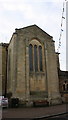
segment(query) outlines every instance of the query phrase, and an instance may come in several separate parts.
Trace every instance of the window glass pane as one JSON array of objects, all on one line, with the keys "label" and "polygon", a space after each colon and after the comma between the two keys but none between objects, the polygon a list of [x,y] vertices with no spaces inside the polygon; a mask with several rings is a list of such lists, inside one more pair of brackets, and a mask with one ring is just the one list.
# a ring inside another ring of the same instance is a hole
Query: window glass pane
[{"label": "window glass pane", "polygon": [[39,63],[40,71],[43,71],[42,64],[42,48],[43,47],[39,46]]},{"label": "window glass pane", "polygon": [[65,84],[63,84],[63,91],[65,91]]},{"label": "window glass pane", "polygon": [[68,90],[68,83],[67,85],[67,92]]},{"label": "window glass pane", "polygon": [[38,71],[38,62],[37,49],[37,45],[35,45],[34,48],[34,61],[35,71]]},{"label": "window glass pane", "polygon": [[30,43],[29,48],[29,67],[30,71],[33,71],[33,47]]}]

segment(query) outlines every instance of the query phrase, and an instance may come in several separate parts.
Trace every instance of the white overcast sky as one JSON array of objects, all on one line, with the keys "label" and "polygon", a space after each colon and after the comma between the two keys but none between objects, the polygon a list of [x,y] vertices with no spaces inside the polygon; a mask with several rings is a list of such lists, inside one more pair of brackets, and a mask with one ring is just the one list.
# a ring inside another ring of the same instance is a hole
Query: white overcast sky
[{"label": "white overcast sky", "polygon": [[[15,30],[15,28],[23,28],[23,27],[35,24],[39,26],[41,28],[46,32],[52,36],[55,41],[55,46],[56,50],[57,50],[59,38],[61,26],[61,21],[63,5],[63,1],[64,2],[66,7],[66,3],[65,0],[0,0],[0,42],[9,42],[12,35]],[[66,26],[66,20],[63,20],[63,27],[62,27],[64,31],[63,32],[61,40],[62,44],[61,48],[59,52],[60,52],[60,64],[61,70],[66,70],[66,58],[65,60],[66,56],[66,29],[65,24]],[[64,18],[66,14],[64,11]]]}]

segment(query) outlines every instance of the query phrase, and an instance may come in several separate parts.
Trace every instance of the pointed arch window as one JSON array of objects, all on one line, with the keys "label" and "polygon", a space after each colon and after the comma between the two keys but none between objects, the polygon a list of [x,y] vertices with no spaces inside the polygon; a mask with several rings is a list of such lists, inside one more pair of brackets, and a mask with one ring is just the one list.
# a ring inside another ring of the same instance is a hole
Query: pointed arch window
[{"label": "pointed arch window", "polygon": [[38,72],[43,72],[43,53],[42,55],[43,51],[42,53],[43,48],[41,44],[39,44],[41,43],[36,40],[33,41],[33,39],[29,45],[29,69],[31,73],[31,71]]},{"label": "pointed arch window", "polygon": [[29,67],[30,71],[33,71],[33,47],[31,43],[29,46]]},{"label": "pointed arch window", "polygon": [[39,46],[39,65],[40,71],[43,71],[42,60],[42,48],[43,47]]},{"label": "pointed arch window", "polygon": [[37,49],[37,45],[34,45],[34,63],[35,71],[38,71],[38,60]]}]

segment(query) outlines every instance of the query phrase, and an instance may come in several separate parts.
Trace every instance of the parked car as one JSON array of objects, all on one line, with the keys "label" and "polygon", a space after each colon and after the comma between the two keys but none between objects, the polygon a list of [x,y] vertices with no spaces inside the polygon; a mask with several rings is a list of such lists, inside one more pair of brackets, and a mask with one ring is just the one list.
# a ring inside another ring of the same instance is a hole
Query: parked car
[{"label": "parked car", "polygon": [[8,98],[4,98],[4,97],[0,99],[0,106],[3,108],[7,108],[8,106]]},{"label": "parked car", "polygon": [[4,96],[0,96],[0,108],[2,105],[2,98],[4,98]]}]

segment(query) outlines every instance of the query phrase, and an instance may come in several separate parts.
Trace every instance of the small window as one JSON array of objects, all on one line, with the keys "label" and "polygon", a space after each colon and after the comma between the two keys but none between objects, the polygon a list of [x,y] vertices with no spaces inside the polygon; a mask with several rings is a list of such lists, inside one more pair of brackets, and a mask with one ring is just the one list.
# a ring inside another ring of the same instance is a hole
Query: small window
[{"label": "small window", "polygon": [[33,71],[33,47],[30,43],[29,48],[29,67],[30,71]]},{"label": "small window", "polygon": [[67,92],[68,90],[68,83],[67,85]]},{"label": "small window", "polygon": [[35,71],[38,71],[38,60],[37,49],[37,45],[34,45],[34,61]]},{"label": "small window", "polygon": [[43,47],[39,46],[39,63],[40,71],[43,71],[42,62],[42,48]]}]

